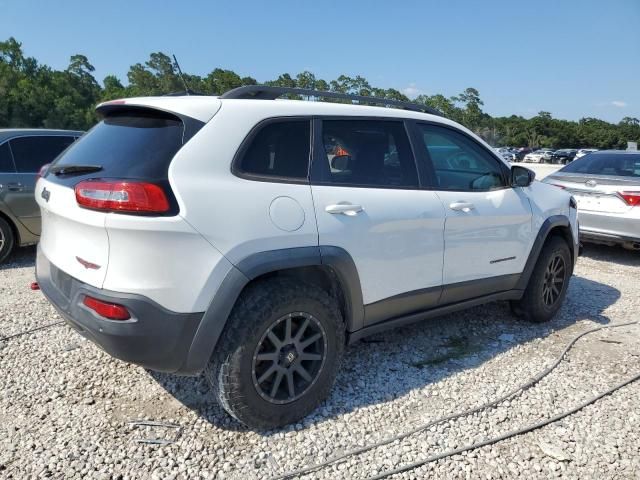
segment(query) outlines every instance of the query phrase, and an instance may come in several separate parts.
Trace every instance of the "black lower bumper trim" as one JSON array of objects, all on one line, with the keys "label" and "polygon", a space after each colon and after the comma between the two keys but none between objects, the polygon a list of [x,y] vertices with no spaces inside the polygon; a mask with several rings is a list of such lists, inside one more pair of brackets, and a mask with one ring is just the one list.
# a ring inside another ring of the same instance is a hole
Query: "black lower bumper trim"
[{"label": "black lower bumper trim", "polygon": [[[43,293],[69,325],[82,335],[116,358],[154,370],[176,373],[187,358],[189,348],[204,313],[178,313],[170,311],[141,295],[114,292],[93,287],[65,274],[56,269],[38,247],[36,270],[37,280]],[[106,320],[83,305],[82,300],[87,295],[108,302],[115,303],[125,306],[133,317],[126,321]],[[67,277],[61,289],[56,284],[61,275]],[[56,279],[52,278],[53,271]]]}]

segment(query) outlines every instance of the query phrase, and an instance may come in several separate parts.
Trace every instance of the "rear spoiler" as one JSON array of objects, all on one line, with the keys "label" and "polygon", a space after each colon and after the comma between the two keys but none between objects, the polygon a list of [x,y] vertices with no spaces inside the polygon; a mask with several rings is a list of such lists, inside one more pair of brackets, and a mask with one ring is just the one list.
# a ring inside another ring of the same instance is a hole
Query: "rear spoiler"
[{"label": "rear spoiler", "polygon": [[115,111],[120,110],[141,108],[143,109],[160,111],[171,114],[183,119],[187,117],[205,124],[217,113],[221,106],[221,101],[216,97],[193,96],[171,97],[138,97],[112,100],[98,104],[95,111],[102,116],[106,116]]}]

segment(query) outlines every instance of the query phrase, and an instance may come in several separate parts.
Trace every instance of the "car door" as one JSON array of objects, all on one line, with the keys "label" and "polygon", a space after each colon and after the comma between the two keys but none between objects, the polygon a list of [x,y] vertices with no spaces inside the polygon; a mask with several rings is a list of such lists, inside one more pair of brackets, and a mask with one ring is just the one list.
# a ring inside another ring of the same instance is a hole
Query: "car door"
[{"label": "car door", "polygon": [[8,188],[8,184],[12,183],[15,179],[16,172],[8,141],[3,142],[5,143],[0,143],[0,212],[8,213],[7,199],[11,199],[12,192],[9,192]]},{"label": "car door", "polygon": [[453,127],[424,123],[416,124],[418,141],[422,143],[421,152],[425,153],[437,195],[442,202],[446,216],[444,234],[443,291],[440,303],[445,304],[513,288],[524,267],[532,242],[532,213],[529,201],[522,188],[511,188],[509,180],[509,168],[481,144],[469,135]]},{"label": "car door", "polygon": [[74,136],[59,135],[22,136],[13,138],[8,141],[17,172],[13,175],[12,181],[6,184],[7,193],[5,199],[9,209],[30,232],[38,235],[40,231],[40,212],[34,198],[36,176],[42,166],[51,162],[74,141]]},{"label": "car door", "polygon": [[319,235],[319,244],[343,248],[353,259],[359,276],[365,308],[365,324],[370,324],[436,305],[441,292],[442,276],[444,209],[435,192],[421,189],[417,168],[404,122],[400,120],[347,119],[327,118],[315,122],[315,140],[311,181]]}]

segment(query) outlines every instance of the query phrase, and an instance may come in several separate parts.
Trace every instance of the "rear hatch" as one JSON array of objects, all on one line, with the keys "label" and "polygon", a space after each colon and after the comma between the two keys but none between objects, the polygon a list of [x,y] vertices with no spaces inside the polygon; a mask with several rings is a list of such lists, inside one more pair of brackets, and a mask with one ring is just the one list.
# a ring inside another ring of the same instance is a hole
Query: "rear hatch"
[{"label": "rear hatch", "polygon": [[[151,217],[170,217],[178,215],[178,204],[169,184],[168,169],[174,156],[188,139],[204,125],[203,121],[175,113],[171,113],[142,105],[129,105],[119,101],[103,105],[104,118],[50,166],[36,185],[36,199],[41,209],[42,221],[41,250],[54,267],[79,280],[99,288],[103,287],[109,264],[110,248],[109,233],[106,227],[109,215],[131,215]],[[159,208],[139,208],[141,202],[153,202],[153,195],[162,197]],[[132,191],[131,184],[146,186]]]}]

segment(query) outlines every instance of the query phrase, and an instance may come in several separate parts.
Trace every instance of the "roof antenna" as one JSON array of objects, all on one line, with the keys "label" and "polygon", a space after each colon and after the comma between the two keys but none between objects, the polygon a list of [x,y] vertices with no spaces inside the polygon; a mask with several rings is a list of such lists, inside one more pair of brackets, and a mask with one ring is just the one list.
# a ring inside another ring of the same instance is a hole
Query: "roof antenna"
[{"label": "roof antenna", "polygon": [[184,77],[181,69],[175,55],[172,55],[174,63],[174,67],[178,70],[178,74],[184,86],[186,95],[188,96],[194,93],[188,86],[188,85]]}]

